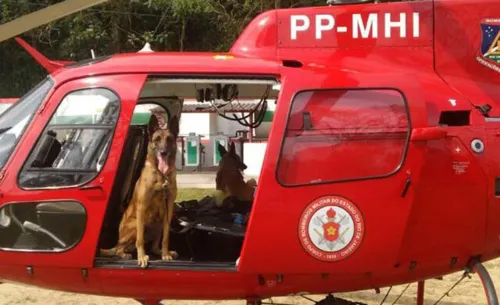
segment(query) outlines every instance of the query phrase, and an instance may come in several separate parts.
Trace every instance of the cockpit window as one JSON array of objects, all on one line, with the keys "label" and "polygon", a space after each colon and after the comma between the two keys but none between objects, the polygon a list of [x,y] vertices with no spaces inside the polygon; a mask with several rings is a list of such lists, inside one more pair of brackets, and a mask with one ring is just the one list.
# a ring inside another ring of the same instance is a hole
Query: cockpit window
[{"label": "cockpit window", "polygon": [[0,104],[0,114],[7,110],[11,105],[9,104]]},{"label": "cockpit window", "polygon": [[87,183],[96,177],[104,165],[112,141],[114,129],[119,116],[120,104],[119,99],[112,91],[102,88],[90,88],[72,92],[64,98],[48,124],[23,168],[19,177],[19,186],[29,189],[37,188],[78,186]]},{"label": "cockpit window", "polygon": [[52,78],[48,77],[26,94],[17,102],[0,115],[0,170],[3,169],[9,158],[26,129],[32,120],[34,115],[39,107],[46,97],[53,85]]}]

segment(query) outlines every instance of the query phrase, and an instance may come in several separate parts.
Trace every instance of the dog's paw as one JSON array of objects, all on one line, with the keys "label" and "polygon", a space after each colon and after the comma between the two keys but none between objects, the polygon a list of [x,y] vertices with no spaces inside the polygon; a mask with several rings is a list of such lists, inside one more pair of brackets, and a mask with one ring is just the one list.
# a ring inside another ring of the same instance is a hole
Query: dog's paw
[{"label": "dog's paw", "polygon": [[138,265],[142,268],[146,268],[148,264],[149,258],[149,256],[147,255],[138,255]]},{"label": "dog's paw", "polygon": [[162,260],[168,260],[166,261],[172,260],[178,257],[178,254],[174,251],[168,251],[167,253],[162,255]]},{"label": "dog's paw", "polygon": [[126,253],[122,251],[117,251],[116,255],[122,259],[127,260],[128,260],[132,259],[132,255],[130,253]]}]

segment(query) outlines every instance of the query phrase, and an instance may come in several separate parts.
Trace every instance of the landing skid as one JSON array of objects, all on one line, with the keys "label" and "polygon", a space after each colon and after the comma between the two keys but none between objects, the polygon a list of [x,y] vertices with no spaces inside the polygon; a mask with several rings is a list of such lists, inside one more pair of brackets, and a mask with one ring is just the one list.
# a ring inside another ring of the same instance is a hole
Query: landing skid
[{"label": "landing skid", "polygon": [[[323,299],[319,301],[314,300],[309,298],[302,295],[301,297],[302,297],[314,303],[314,305],[368,305],[365,303],[357,302],[335,297],[331,294],[330,294]],[[289,304],[285,304],[273,302],[263,302],[247,301],[247,305],[291,305]]]},{"label": "landing skid", "polygon": [[136,299],[136,301],[143,305],[165,305],[161,303],[161,300],[157,300],[153,299],[142,300]]},{"label": "landing skid", "polygon": [[334,295],[329,294],[326,298],[317,302],[316,301],[316,305],[367,305],[367,304],[359,302],[352,301],[336,297],[332,296]]},{"label": "landing skid", "polygon": [[[458,285],[461,281],[467,277],[470,278],[469,273],[477,273],[480,279],[484,289],[488,305],[499,305],[498,298],[496,292],[495,287],[491,278],[487,270],[480,261],[472,261],[469,268],[468,267],[461,279],[450,288],[439,300],[434,303],[434,305],[437,305],[445,296],[449,296],[449,292]],[[417,305],[423,305],[424,293],[424,282],[419,282],[417,302]]]},{"label": "landing skid", "polygon": [[476,262],[473,266],[472,270],[476,272],[477,272],[478,275],[482,283],[486,296],[489,305],[497,305],[499,304],[497,295],[495,287],[491,278],[488,272],[484,266],[479,262]]},{"label": "landing skid", "polygon": [[[462,280],[468,277],[471,272],[477,273],[483,286],[488,303],[488,305],[499,305],[498,298],[493,282],[486,268],[482,264],[480,261],[472,263],[470,268],[464,272],[464,274],[460,280],[456,283],[439,299],[432,305],[436,305],[446,296],[448,296],[452,289],[456,287]],[[302,295],[302,297],[310,301],[316,305],[368,305],[365,303],[357,302],[335,297],[331,294],[328,294],[325,298],[319,301],[314,300]],[[417,305],[424,305],[425,289],[425,281],[418,282],[417,299]],[[261,300],[247,300],[246,305],[291,305],[273,302],[265,302]],[[162,305],[161,300],[155,300],[149,299],[147,300],[136,300],[143,305]],[[390,291],[390,288],[382,303],[382,305],[387,298]],[[410,284],[408,285],[400,296],[396,300],[393,304],[397,301],[406,290]]]}]

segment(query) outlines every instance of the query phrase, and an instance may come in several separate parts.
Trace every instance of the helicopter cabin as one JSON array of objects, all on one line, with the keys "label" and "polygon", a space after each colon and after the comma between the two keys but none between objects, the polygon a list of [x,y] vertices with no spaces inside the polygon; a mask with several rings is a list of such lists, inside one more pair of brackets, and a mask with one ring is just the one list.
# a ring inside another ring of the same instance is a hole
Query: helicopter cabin
[{"label": "helicopter cabin", "polygon": [[[135,100],[124,100],[123,93],[113,85],[107,85],[106,77],[84,78],[76,84],[70,84],[48,102],[51,112],[46,122],[35,114],[57,85],[56,77],[50,76],[8,109],[2,116],[0,143],[4,165],[19,141],[19,133],[25,132],[30,121],[39,122],[40,132],[15,181],[21,191],[33,194],[43,191],[46,197],[59,192],[67,194],[66,199],[35,203],[5,204],[0,210],[0,249],[14,251],[29,251],[49,253],[63,253],[78,247],[94,228],[100,226],[99,237],[96,241],[96,265],[108,266],[130,264],[135,265],[135,261],[99,257],[99,249],[113,248],[117,243],[120,221],[131,199],[138,179],[145,164],[151,133],[149,129],[152,117],[165,129],[174,115],[181,120],[185,101],[196,101],[196,105],[187,105],[204,113],[207,109],[223,118],[240,124],[243,128],[261,123],[271,102],[276,103],[281,84],[275,75],[218,75],[214,74],[198,75],[189,74],[167,75],[152,73],[143,80],[129,80],[118,87],[130,86],[138,92]],[[217,198],[217,191],[214,187],[213,195],[176,202],[174,216],[171,226],[170,248],[179,254],[174,263],[193,262],[228,263],[233,267],[239,257],[252,204],[251,200],[246,202],[233,198]],[[84,201],[91,202],[108,198],[102,221],[92,220],[91,207],[74,199],[71,189],[89,193]],[[145,57],[142,53],[120,58],[101,58],[79,65],[98,68],[110,61],[142,61]],[[187,56],[206,63],[233,60],[220,55],[208,56]],[[178,160],[183,158],[184,144],[179,137],[176,144],[176,159],[177,175],[183,175]],[[238,107],[240,101],[254,100],[254,107],[243,114],[231,110]],[[103,192],[105,188],[102,184],[105,176],[113,182],[109,189],[109,196]],[[146,57],[146,61],[156,60],[156,53]],[[225,150],[230,151],[230,143],[221,143]],[[170,55],[158,55],[163,60],[174,58]],[[168,264],[152,259],[151,264]],[[81,85],[93,81],[97,86]],[[239,145],[237,153],[241,159],[242,151]],[[121,125],[128,127],[119,131]]]},{"label": "helicopter cabin", "polygon": [[[152,118],[167,130],[172,117],[182,118],[184,100],[195,100],[224,118],[248,125],[248,119],[223,112],[220,108],[231,109],[241,100],[259,100],[253,111],[258,122],[263,119],[269,100],[277,102],[277,113],[282,85],[278,72],[278,65],[271,61],[215,55],[132,54],[99,59],[63,70],[60,75],[50,76],[3,114],[0,126],[3,156],[8,156],[15,150],[21,132],[26,132],[31,140],[24,143],[15,160],[19,167],[12,186],[16,190],[10,195],[27,194],[28,202],[3,204],[0,212],[0,248],[12,251],[28,251],[52,253],[70,253],[84,244],[91,245],[95,250],[94,265],[100,267],[137,266],[134,249],[130,250],[131,259],[101,256],[100,250],[113,248],[119,240],[120,222],[130,203],[138,180],[145,165],[151,133],[149,128]],[[409,133],[408,111],[404,97],[398,90],[388,89],[368,90],[307,90],[294,93],[291,110],[284,103],[280,113],[285,118],[275,130],[286,127],[282,143],[271,133],[270,144],[280,156],[273,177],[279,185],[291,187],[364,177],[391,175],[398,169],[404,157]],[[243,200],[234,196],[226,196],[214,188],[211,196],[176,201],[170,229],[169,248],[177,254],[174,261],[164,261],[151,254],[150,266],[169,268],[187,266],[234,269],[238,264],[255,200]],[[194,61],[202,71],[165,73],[166,68],[158,65],[147,73],[135,75],[156,61],[169,62],[174,60],[180,62],[173,69],[192,70],[185,63]],[[374,165],[371,159],[355,158],[338,163],[332,162],[344,154],[356,155],[360,148],[385,157]],[[104,70],[103,75],[82,78],[58,86],[55,79],[89,73],[91,69]],[[352,251],[360,245],[360,233],[353,232],[349,236]],[[256,197],[262,185],[270,185],[260,179],[251,193]],[[289,80],[290,89],[298,86],[298,74]],[[149,252],[153,244],[146,227],[145,238]],[[274,173],[273,167],[264,161],[263,172]],[[109,77],[105,73],[118,73],[128,64],[125,74]],[[228,73],[235,66],[245,73]],[[320,155],[329,157],[321,162],[315,158]],[[321,171],[317,164],[330,168]],[[363,230],[361,221],[355,229]],[[358,113],[364,106],[366,115]],[[288,67],[293,71],[300,71],[295,67]],[[36,110],[45,107],[41,114]],[[33,125],[26,129],[31,120]]]}]

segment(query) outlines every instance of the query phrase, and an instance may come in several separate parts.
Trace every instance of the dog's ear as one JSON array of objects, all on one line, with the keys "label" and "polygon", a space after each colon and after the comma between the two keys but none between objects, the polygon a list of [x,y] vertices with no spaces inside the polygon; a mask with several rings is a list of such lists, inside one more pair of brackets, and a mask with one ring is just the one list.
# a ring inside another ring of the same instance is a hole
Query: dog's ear
[{"label": "dog's ear", "polygon": [[229,149],[230,156],[231,155],[235,155],[236,153],[235,145],[234,142],[231,142]]},{"label": "dog's ear", "polygon": [[223,157],[227,152],[225,148],[225,147],[218,143],[217,146],[218,144],[218,150],[221,157]]},{"label": "dog's ear", "polygon": [[168,129],[169,129],[171,133],[173,133],[176,138],[178,137],[179,133],[179,121],[177,115],[174,115],[170,120],[168,124]]},{"label": "dog's ear", "polygon": [[155,115],[153,113],[150,117],[150,120],[148,125],[149,137],[150,138],[152,138],[153,134],[159,129],[160,129],[159,123]]}]

